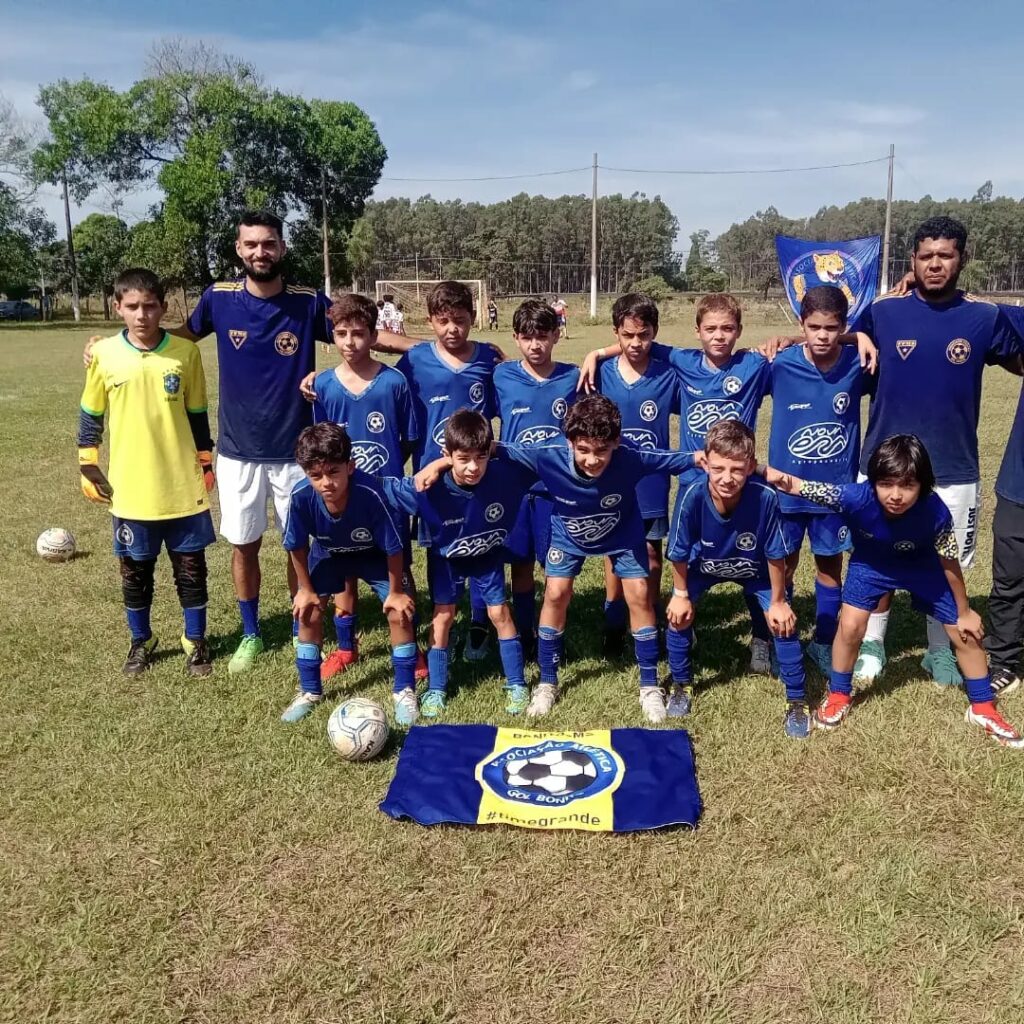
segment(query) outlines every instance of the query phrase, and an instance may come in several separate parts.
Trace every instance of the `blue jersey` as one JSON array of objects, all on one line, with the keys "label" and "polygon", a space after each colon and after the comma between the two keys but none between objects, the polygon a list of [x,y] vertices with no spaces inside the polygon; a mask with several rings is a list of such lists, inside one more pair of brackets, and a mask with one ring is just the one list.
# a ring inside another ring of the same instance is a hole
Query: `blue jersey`
[{"label": "blue jersey", "polygon": [[[651,359],[645,372],[634,383],[628,383],[622,375],[618,357],[600,364],[596,381],[597,390],[615,403],[622,416],[622,442],[640,450],[666,450],[671,447],[670,424],[671,416],[680,412],[680,379],[670,364],[659,359]],[[668,516],[669,473],[649,475],[639,482],[637,494],[642,517],[648,519]]]},{"label": "blue jersey", "polygon": [[749,349],[737,350],[723,368],[714,367],[707,359],[702,349],[683,349],[656,343],[651,348],[652,357],[670,362],[679,375],[681,384],[681,416],[680,445],[683,450],[694,451],[704,448],[708,428],[721,419],[735,419],[756,431],[757,414],[769,387],[769,363],[763,356]]},{"label": "blue jersey", "polygon": [[356,469],[350,477],[346,508],[337,517],[328,511],[322,498],[307,479],[297,483],[291,494],[288,514],[283,537],[283,547],[290,551],[310,547],[310,567],[324,558],[334,555],[348,556],[382,552],[388,556],[402,551],[403,543],[398,520],[385,498],[378,480]]},{"label": "blue jersey", "polygon": [[548,490],[554,505],[551,542],[553,548],[578,556],[600,555],[615,551],[632,550],[645,545],[645,534],[636,493],[638,483],[647,475],[663,473],[678,474],[694,467],[692,453],[638,450],[622,445],[615,450],[607,467],[599,477],[593,478],[582,475],[576,467],[571,445],[564,440],[556,444],[531,446],[499,446],[510,458],[532,470]]},{"label": "blue jersey", "polygon": [[958,557],[952,518],[948,508],[939,496],[933,492],[918,500],[905,514],[895,517],[887,516],[877,498],[872,484],[867,481],[842,485],[829,484],[804,480],[801,490],[802,495],[841,515],[851,531],[854,547],[850,562],[862,562],[889,576],[898,575],[903,570],[938,566],[938,554],[954,559]]},{"label": "blue jersey", "polygon": [[188,320],[186,328],[199,338],[216,333],[219,370],[219,453],[238,460],[269,463],[294,462],[294,448],[299,432],[313,421],[311,407],[298,391],[301,380],[315,368],[315,342],[329,342],[332,337],[326,315],[330,300],[314,289],[288,285],[278,294],[267,299],[253,296],[242,281],[216,283],[206,290]]},{"label": "blue jersey", "polygon": [[441,456],[446,423],[452,414],[462,408],[474,409],[490,420],[495,414],[493,375],[496,364],[500,361],[498,352],[486,343],[474,343],[474,351],[469,361],[456,371],[440,357],[437,342],[416,344],[402,356],[397,366],[409,383],[417,424],[418,438],[413,456],[413,465],[416,470]]},{"label": "blue jersey", "polygon": [[753,580],[768,585],[768,559],[784,559],[788,553],[780,523],[778,498],[775,491],[758,477],[748,478],[735,508],[725,516],[718,511],[710,494],[708,477],[702,475],[686,487],[675,507],[668,548],[668,558],[675,562],[687,561],[689,568],[708,576],[724,580]]},{"label": "blue jersey", "polygon": [[1019,336],[997,305],[959,293],[950,301],[940,304],[928,303],[912,291],[903,296],[885,296],[872,302],[851,329],[867,332],[879,349],[878,381],[869,414],[861,461],[861,472],[865,472],[869,456],[884,439],[895,434],[916,434],[927,447],[939,485],[974,483],[980,479],[977,433],[984,367],[1019,352]]},{"label": "blue jersey", "polygon": [[499,363],[494,369],[493,380],[498,416],[501,422],[499,438],[502,442],[526,445],[550,442],[562,436],[562,424],[568,408],[576,399],[579,368],[570,364],[556,363],[550,376],[542,381],[529,373],[520,361]]},{"label": "blue jersey", "polygon": [[333,370],[322,371],[315,379],[316,399],[313,406],[313,422],[334,422],[345,428],[352,442],[352,457],[358,469],[372,475],[402,477],[405,458],[403,446],[407,447],[419,437],[409,387],[403,375],[393,368],[381,364],[378,372],[361,393],[355,394],[346,388]]},{"label": "blue jersey", "polygon": [[384,481],[385,495],[392,505],[410,514],[418,515],[426,526],[432,548],[471,575],[475,566],[505,560],[503,546],[516,520],[522,500],[536,479],[536,475],[512,461],[500,449],[489,461],[486,472],[476,485],[469,487],[458,486],[449,470],[428,491],[416,492],[412,478]]},{"label": "blue jersey", "polygon": [[[769,377],[773,403],[768,462],[772,467],[799,477],[834,483],[852,483],[856,478],[860,452],[860,406],[867,382],[855,345],[841,346],[839,357],[831,369],[824,373],[808,360],[804,346],[795,346],[779,354],[770,366]],[[779,505],[784,512],[813,512],[828,514],[826,509],[798,497],[779,493]]]},{"label": "blue jersey", "polygon": [[[1024,388],[1022,388],[1015,415],[995,487],[997,495],[1015,503],[1024,505]],[[1024,308],[1013,306],[1000,306],[1001,309],[1020,334],[1024,337]]]}]

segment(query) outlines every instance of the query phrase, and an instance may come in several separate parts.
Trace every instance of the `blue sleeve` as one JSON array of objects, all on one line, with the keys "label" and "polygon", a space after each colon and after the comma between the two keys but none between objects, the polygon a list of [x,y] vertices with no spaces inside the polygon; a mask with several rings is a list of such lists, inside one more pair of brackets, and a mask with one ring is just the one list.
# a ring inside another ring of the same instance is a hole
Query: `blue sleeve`
[{"label": "blue sleeve", "polygon": [[785,558],[791,553],[787,547],[780,520],[778,499],[774,491],[766,488],[765,492],[763,516],[764,540],[764,549],[766,558],[774,560]]},{"label": "blue sleeve", "polygon": [[188,330],[199,339],[213,333],[214,329],[212,310],[212,287],[206,289],[201,296],[199,301],[189,317],[187,323]]},{"label": "blue sleeve", "polygon": [[500,443],[496,446],[496,450],[501,453],[512,462],[524,467],[535,474],[539,473],[540,460],[540,453],[548,447],[543,445],[526,446],[515,444]]},{"label": "blue sleeve", "polygon": [[701,494],[701,489],[698,483],[692,483],[678,501],[671,527],[667,550],[667,557],[674,562],[688,561],[694,542],[694,510]]},{"label": "blue sleeve", "polygon": [[392,508],[410,515],[416,515],[419,511],[415,486],[411,477],[395,478],[387,477],[378,481],[381,483],[385,501]]},{"label": "blue sleeve", "polygon": [[854,323],[848,325],[847,329],[847,333],[853,333],[860,332],[865,334],[874,340],[873,309],[873,302],[865,308],[857,318]]},{"label": "blue sleeve", "polygon": [[395,509],[382,492],[376,495],[380,501],[380,514],[375,517],[373,529],[374,539],[378,547],[388,556],[395,554],[403,550],[403,540],[395,516]]},{"label": "blue sleeve", "polygon": [[672,451],[656,449],[639,450],[633,448],[633,452],[638,458],[641,465],[641,475],[645,476],[660,473],[668,473],[672,475],[678,475],[693,468],[695,464],[692,452]]},{"label": "blue sleeve", "polygon": [[403,376],[399,386],[396,399],[399,423],[399,433],[401,441],[410,442],[418,440],[420,433],[412,401],[410,389]]},{"label": "blue sleeve", "polygon": [[102,414],[90,413],[83,409],[79,410],[79,427],[76,445],[81,448],[98,447],[102,443],[104,418]]},{"label": "blue sleeve", "polygon": [[755,353],[756,359],[760,364],[753,380],[755,393],[757,393],[759,404],[765,396],[772,393],[772,385],[771,364],[762,356],[758,353]]},{"label": "blue sleeve", "polygon": [[649,354],[651,358],[658,359],[667,362],[672,363],[674,354],[678,351],[675,347],[655,341],[652,343]]},{"label": "blue sleeve", "polygon": [[314,532],[306,517],[301,500],[294,491],[290,496],[288,512],[282,539],[284,549],[290,551],[308,548],[310,535]]},{"label": "blue sleeve", "polygon": [[315,316],[314,335],[315,339],[323,343],[331,343],[333,339],[333,328],[328,318],[328,311],[331,306],[331,300],[321,292],[317,292],[315,302]]},{"label": "blue sleeve", "polygon": [[[1022,351],[1021,330],[1024,326],[1024,311],[1017,307],[999,306],[992,334],[991,344],[985,359],[986,363],[997,363],[1014,356],[1019,356]],[[1011,309],[1017,312],[1010,314]]]},{"label": "blue sleeve", "polygon": [[408,352],[405,352],[400,358],[395,368],[400,371],[409,383],[412,379],[412,363]]}]

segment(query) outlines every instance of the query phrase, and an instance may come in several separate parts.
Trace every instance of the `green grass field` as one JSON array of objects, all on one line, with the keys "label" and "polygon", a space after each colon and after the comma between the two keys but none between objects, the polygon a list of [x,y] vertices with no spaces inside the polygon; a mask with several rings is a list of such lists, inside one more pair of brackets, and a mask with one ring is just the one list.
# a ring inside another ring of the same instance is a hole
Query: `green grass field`
[{"label": "green grass field", "polygon": [[[127,642],[107,515],[79,496],[74,444],[84,328],[0,330],[5,598],[0,610],[5,662],[0,744],[0,1020],[23,1022],[536,1022],[1018,1022],[1024,1019],[1024,760],[967,731],[962,693],[936,691],[918,669],[925,627],[901,597],[892,616],[889,669],[841,731],[797,743],[783,737],[781,685],[744,674],[749,624],[739,591],[721,587],[700,609],[699,689],[691,729],[706,812],[698,830],[627,836],[453,828],[394,823],[376,810],[396,764],[399,733],[380,760],[361,766],[340,762],[325,741],[328,706],[355,692],[390,704],[386,638],[369,600],[363,606],[363,661],[334,686],[327,707],[296,728],[277,721],[295,683],[283,554],[273,533],[264,548],[263,610],[271,651],[251,678],[229,678],[225,668],[238,628],[224,542],[211,549],[210,625],[218,663],[210,681],[189,681],[176,643],[181,621],[166,561],[159,566],[154,624],[164,655],[141,683],[127,683],[119,672]],[[571,610],[564,697],[549,722],[556,729],[641,725],[635,669],[594,658],[602,595],[599,565],[592,565]],[[991,493],[1020,382],[990,369],[981,432],[986,501],[980,557],[967,582],[975,607],[983,612],[989,584]],[[447,721],[505,723],[495,662],[477,673],[457,663]],[[54,524],[74,530],[81,555],[63,567],[44,564],[33,553],[37,533]],[[611,331],[574,325],[560,357],[577,358]],[[814,614],[806,563],[795,603],[805,639]],[[213,392],[217,360],[208,341],[202,348]],[[1024,698],[1014,695],[1003,710],[1024,722]],[[746,344],[773,332],[767,325],[750,325]],[[809,669],[812,697],[824,682]],[[692,335],[679,327],[662,340]]]}]

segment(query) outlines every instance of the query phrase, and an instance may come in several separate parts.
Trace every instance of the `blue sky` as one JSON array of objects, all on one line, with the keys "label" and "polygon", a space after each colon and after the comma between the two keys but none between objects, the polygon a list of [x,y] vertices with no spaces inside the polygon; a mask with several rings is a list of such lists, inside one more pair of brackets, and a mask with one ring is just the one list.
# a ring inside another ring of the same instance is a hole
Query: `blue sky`
[{"label": "blue sky", "polygon": [[[256,64],[268,83],[286,91],[357,102],[373,118],[389,152],[385,178],[465,177],[522,173],[588,166],[594,151],[608,168],[748,169],[839,163],[881,156],[896,143],[896,198],[969,196],[989,177],[997,194],[1024,195],[1024,138],[1018,132],[1024,11],[1019,3],[995,0],[971,8],[959,1],[790,4],[749,0],[559,2],[452,0],[447,4],[312,0],[224,2],[141,4],[136,0],[92,0],[87,4],[36,0],[30,5],[0,0],[0,91],[29,119],[39,83],[86,75],[123,88],[142,74],[146,53],[161,36],[200,38]],[[770,204],[789,216],[808,215],[823,205],[885,194],[884,164],[814,173],[708,177],[600,172],[601,192],[660,194],[678,216],[682,236],[701,226],[716,232]],[[590,173],[543,178],[459,183],[382,181],[376,193],[489,201],[524,191],[552,194],[590,192]],[[124,198],[127,219],[143,215],[150,195]],[[91,206],[110,209],[110,196],[96,196]],[[46,207],[56,214],[55,198],[43,196]]]}]

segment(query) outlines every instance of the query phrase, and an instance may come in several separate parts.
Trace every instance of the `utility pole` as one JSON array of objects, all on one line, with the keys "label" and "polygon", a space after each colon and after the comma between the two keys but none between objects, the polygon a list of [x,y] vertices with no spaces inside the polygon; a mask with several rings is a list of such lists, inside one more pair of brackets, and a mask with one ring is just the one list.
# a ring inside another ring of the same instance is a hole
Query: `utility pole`
[{"label": "utility pole", "polygon": [[890,269],[889,265],[890,251],[891,215],[893,185],[894,155],[894,144],[890,144],[888,163],[888,179],[883,242],[881,288],[881,294],[885,294],[889,291],[890,279]]},{"label": "utility pole", "polygon": [[322,166],[321,173],[322,224],[323,269],[324,279],[324,292],[329,298],[331,294],[331,282],[330,263],[327,194],[327,183],[326,168]]},{"label": "utility pole", "polygon": [[598,165],[598,157],[596,151],[593,155],[592,217],[591,254],[590,318],[597,318],[597,293],[598,289],[597,272],[597,226],[598,222],[597,211]]},{"label": "utility pole", "polygon": [[66,171],[62,171],[63,198],[66,226],[67,244],[71,279],[72,307],[75,322],[79,322],[81,318],[80,303],[77,269],[73,240],[68,189]]}]

